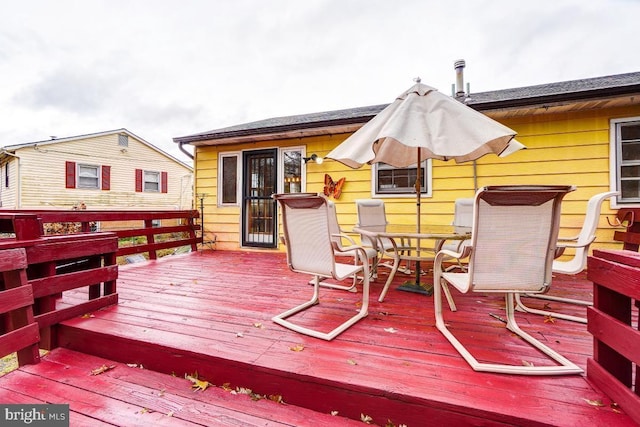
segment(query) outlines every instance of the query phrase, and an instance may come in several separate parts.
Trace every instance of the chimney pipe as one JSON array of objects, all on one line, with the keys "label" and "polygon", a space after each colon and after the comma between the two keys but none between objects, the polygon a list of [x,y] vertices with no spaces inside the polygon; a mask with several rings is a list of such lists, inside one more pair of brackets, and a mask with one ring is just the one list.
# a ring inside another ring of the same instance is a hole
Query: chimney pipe
[{"label": "chimney pipe", "polygon": [[464,60],[461,59],[454,62],[454,68],[456,72],[456,97],[460,97],[465,95],[463,70],[464,70],[466,64]]}]

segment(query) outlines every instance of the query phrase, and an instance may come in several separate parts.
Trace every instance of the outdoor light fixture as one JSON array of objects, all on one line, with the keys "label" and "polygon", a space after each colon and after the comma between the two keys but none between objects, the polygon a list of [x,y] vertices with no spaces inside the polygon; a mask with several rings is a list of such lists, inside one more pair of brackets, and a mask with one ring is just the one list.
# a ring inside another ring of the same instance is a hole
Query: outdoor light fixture
[{"label": "outdoor light fixture", "polygon": [[305,164],[310,161],[310,160],[315,162],[318,164],[322,164],[323,162],[323,158],[318,156],[314,153],[309,157],[303,157]]}]

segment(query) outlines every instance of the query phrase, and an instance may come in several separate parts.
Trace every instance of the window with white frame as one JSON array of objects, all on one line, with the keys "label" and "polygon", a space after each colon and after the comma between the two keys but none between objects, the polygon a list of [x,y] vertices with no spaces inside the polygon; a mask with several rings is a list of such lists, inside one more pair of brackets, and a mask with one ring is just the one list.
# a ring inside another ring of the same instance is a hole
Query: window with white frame
[{"label": "window with white frame", "polygon": [[143,183],[145,192],[160,192],[160,173],[155,171],[144,171],[144,181]]},{"label": "window with white frame", "polygon": [[91,188],[100,189],[100,167],[95,165],[78,164],[78,177],[77,188]]},{"label": "window with white frame", "polygon": [[[382,163],[375,163],[373,169],[373,194],[379,196],[394,196],[415,195],[415,186],[417,175],[417,169],[415,165],[403,168],[398,168]],[[431,195],[431,160],[426,160],[421,163],[420,182],[421,194],[427,195]]]},{"label": "window with white frame", "polygon": [[614,162],[615,166],[612,171],[616,176],[616,190],[620,192],[620,196],[617,200],[618,203],[640,203],[640,117],[626,119],[616,119],[611,121],[611,144],[613,144],[612,151],[615,155]]},{"label": "window with white frame", "polygon": [[218,168],[219,172],[218,181],[218,205],[238,206],[239,202],[239,194],[238,194],[240,187],[239,183],[240,173],[240,168],[239,153],[236,152],[232,153],[219,153],[219,163]]},{"label": "window with white frame", "polygon": [[280,181],[282,185],[281,191],[285,193],[298,193],[303,192],[304,182],[302,170],[303,166],[303,149],[299,147],[282,149],[280,170],[282,171],[283,175]]}]

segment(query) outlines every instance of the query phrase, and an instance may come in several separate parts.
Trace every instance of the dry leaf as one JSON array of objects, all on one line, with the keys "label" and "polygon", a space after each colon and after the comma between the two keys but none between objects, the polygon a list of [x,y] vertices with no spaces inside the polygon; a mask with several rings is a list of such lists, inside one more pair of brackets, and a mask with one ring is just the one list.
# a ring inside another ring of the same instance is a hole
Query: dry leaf
[{"label": "dry leaf", "polygon": [[550,315],[546,315],[544,319],[544,323],[555,323],[555,319]]},{"label": "dry leaf", "polygon": [[264,329],[264,327],[262,323],[258,322],[259,323],[255,323],[252,325],[256,328],[260,329]]},{"label": "dry leaf", "polygon": [[369,416],[361,413],[361,421],[367,424],[371,424],[373,420],[372,417]]},{"label": "dry leaf", "polygon": [[173,416],[174,412],[175,411],[171,411],[167,413],[166,416],[171,417]]},{"label": "dry leaf", "polygon": [[283,399],[281,395],[270,395],[269,394],[268,399],[277,403],[284,403]]},{"label": "dry leaf", "polygon": [[389,328],[385,328],[384,331],[390,333],[395,333],[398,331],[395,328],[391,327]]},{"label": "dry leaf", "polygon": [[96,317],[92,314],[88,313],[83,315],[80,317],[84,319]]},{"label": "dry leaf", "polygon": [[528,361],[524,360],[522,360],[522,362],[523,366],[532,367],[534,367],[534,364]]},{"label": "dry leaf", "polygon": [[242,332],[238,332],[237,334],[236,332],[236,337],[243,338],[244,336]]},{"label": "dry leaf", "polygon": [[232,386],[231,388],[230,383],[225,383],[220,387],[224,390],[228,392],[233,391]]},{"label": "dry leaf", "polygon": [[292,351],[299,352],[303,351],[305,347],[302,345],[298,344],[294,346],[291,346],[290,349]]},{"label": "dry leaf", "polygon": [[107,371],[115,368],[115,365],[105,366],[107,365],[102,365],[101,367],[94,369],[91,371],[91,375],[99,375]]},{"label": "dry leaf", "polygon": [[185,373],[185,379],[187,379],[193,383],[192,388],[194,392],[201,391],[205,391],[211,384],[207,381],[198,379],[198,375],[197,372],[193,375],[186,375]]},{"label": "dry leaf", "polygon": [[337,416],[339,412],[337,411],[332,411],[329,413],[333,416]]},{"label": "dry leaf", "polygon": [[357,365],[357,362],[356,361],[352,359],[348,359],[347,362],[348,363],[351,365]]},{"label": "dry leaf", "polygon": [[604,405],[600,399],[596,400],[582,399],[590,405],[599,407],[603,407]]}]

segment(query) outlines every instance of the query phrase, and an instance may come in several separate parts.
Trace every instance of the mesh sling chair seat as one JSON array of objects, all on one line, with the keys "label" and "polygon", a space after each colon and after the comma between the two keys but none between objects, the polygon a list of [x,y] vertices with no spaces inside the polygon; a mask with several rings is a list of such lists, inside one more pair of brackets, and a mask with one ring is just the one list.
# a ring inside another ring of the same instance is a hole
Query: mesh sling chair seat
[{"label": "mesh sling chair seat", "polygon": [[[273,317],[274,322],[299,333],[326,340],[331,340],[368,314],[369,294],[369,265],[366,251],[361,246],[338,246],[332,239],[330,228],[330,212],[326,198],[316,194],[300,193],[291,193],[287,194],[277,194],[273,196],[282,206],[282,220],[288,265],[292,271],[313,275],[313,294],[310,300]],[[353,277],[358,274],[362,274],[362,302],[358,312],[329,332],[324,332],[296,324],[286,319],[319,303],[320,282],[325,278],[330,277],[336,280],[342,280]],[[336,262],[336,253],[342,252],[351,257],[355,251],[362,262],[356,265]]]},{"label": "mesh sling chair seat", "polygon": [[[551,267],[554,257],[559,227],[561,199],[576,187],[568,186],[494,186],[479,189],[475,196],[471,244],[461,253],[444,250],[437,253],[434,263],[434,298],[436,326],[474,370],[501,373],[535,375],[575,374],[583,372],[581,368],[521,329],[516,322],[514,311],[514,295],[520,293],[545,293],[551,285],[552,273]],[[461,292],[505,293],[507,328],[557,363],[551,366],[519,366],[507,364],[479,362],[453,334],[445,323],[442,307],[442,293],[444,292],[452,311],[457,311],[450,294],[449,285]],[[462,258],[467,256],[469,256],[468,272],[444,272],[442,261],[448,257]]]},{"label": "mesh sling chair seat", "polygon": [[[571,237],[559,237],[557,246],[556,257],[564,253],[564,249],[573,249],[573,256],[567,260],[554,259],[552,266],[552,272],[570,275],[578,274],[586,268],[589,249],[591,244],[595,241],[602,203],[606,200],[620,194],[616,192],[601,192],[588,199],[585,217],[579,234]],[[526,305],[521,298],[525,296],[563,303],[585,306],[591,306],[593,302],[576,299],[548,295],[525,294],[516,296],[516,302],[519,310],[531,313],[587,324],[586,317],[575,316],[549,310],[532,308]]]}]

